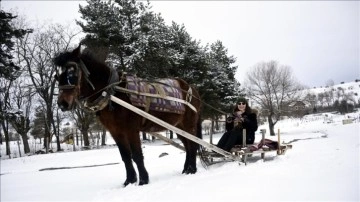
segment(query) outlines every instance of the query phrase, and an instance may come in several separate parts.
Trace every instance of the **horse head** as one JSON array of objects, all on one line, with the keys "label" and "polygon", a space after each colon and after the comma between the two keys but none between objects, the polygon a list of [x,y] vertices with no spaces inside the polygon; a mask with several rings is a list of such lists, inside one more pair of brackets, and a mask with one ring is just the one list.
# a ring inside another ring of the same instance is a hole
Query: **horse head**
[{"label": "horse head", "polygon": [[74,109],[77,104],[79,104],[83,107],[92,111],[96,111],[105,107],[108,101],[107,98],[102,98],[100,89],[108,90],[107,86],[111,86],[111,84],[118,82],[118,73],[114,70],[108,67],[105,63],[98,60],[89,52],[81,53],[81,44],[71,52],[65,52],[60,54],[54,58],[54,64],[59,67],[58,69],[56,78],[58,82],[59,93],[58,96],[58,104],[61,110],[65,111]]},{"label": "horse head", "polygon": [[80,45],[71,52],[67,52],[59,54],[58,56],[54,58],[53,63],[59,68],[55,77],[58,83],[59,92],[58,97],[58,105],[62,111],[70,110],[75,108],[76,104],[76,100],[80,93],[81,72],[80,65],[80,50],[81,46]]}]

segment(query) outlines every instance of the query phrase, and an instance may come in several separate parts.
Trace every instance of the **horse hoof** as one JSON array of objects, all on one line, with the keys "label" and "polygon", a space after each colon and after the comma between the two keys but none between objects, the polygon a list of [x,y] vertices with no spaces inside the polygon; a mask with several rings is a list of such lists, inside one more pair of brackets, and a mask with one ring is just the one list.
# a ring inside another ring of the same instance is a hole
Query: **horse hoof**
[{"label": "horse hoof", "polygon": [[140,180],[139,184],[140,186],[143,185],[150,183],[149,182],[148,178],[147,180]]},{"label": "horse hoof", "polygon": [[195,174],[197,171],[197,169],[190,166],[188,168],[184,169],[182,173],[185,174]]},{"label": "horse hoof", "polygon": [[123,183],[124,187],[125,187],[130,184],[136,183],[137,182],[137,178],[136,178],[132,180],[127,180]]}]

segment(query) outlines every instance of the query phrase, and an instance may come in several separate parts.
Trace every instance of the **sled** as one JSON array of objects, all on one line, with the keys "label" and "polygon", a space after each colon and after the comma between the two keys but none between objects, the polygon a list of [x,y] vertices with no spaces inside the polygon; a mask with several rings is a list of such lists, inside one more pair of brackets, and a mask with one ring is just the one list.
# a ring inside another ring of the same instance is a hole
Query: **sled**
[{"label": "sled", "polygon": [[[261,141],[259,143],[251,144],[235,145],[230,151],[232,154],[239,157],[240,161],[247,165],[248,157],[252,157],[256,155],[261,155],[261,160],[262,158],[264,162],[265,160],[265,154],[268,153],[272,153],[276,152],[277,155],[284,155],[288,149],[292,149],[292,145],[290,144],[281,144],[280,139],[280,130],[278,130],[277,136],[278,141],[273,141],[265,138],[266,129],[262,129],[261,131],[262,137]],[[212,152],[208,152],[207,155],[208,155],[208,159],[212,164],[225,161],[227,160],[217,154]],[[246,129],[243,129],[243,143],[246,143]]]}]

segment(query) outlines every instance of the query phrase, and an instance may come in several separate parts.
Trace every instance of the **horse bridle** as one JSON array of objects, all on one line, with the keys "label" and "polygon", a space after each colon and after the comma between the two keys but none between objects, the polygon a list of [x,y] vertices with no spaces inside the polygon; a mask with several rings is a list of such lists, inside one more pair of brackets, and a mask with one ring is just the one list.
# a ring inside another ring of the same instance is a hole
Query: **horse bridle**
[{"label": "horse bridle", "polygon": [[[107,85],[105,88],[95,92],[89,96],[85,97],[80,97],[76,98],[76,103],[83,108],[93,112],[98,111],[106,107],[109,102],[110,95],[114,94],[114,90],[112,88],[113,84],[118,83],[119,79],[118,73],[113,69],[110,68],[110,75],[108,79]],[[90,81],[89,77],[90,73],[88,69],[81,59],[78,63],[71,61],[67,62],[64,66],[66,70],[66,76],[67,84],[65,85],[58,86],[59,90],[74,90],[80,86],[82,75],[87,83],[91,86],[92,90],[96,91],[94,84]],[[108,96],[105,97],[100,94],[95,100],[91,101],[88,99],[103,91],[107,91]],[[77,74],[68,71],[69,68],[75,68],[74,72]],[[74,80],[76,77],[76,81],[70,82],[70,80]]]},{"label": "horse bridle", "polygon": [[[64,66],[67,72],[66,73],[66,78],[68,82],[66,85],[59,85],[59,90],[71,90],[76,88],[76,86],[79,86],[81,81],[81,76],[82,76],[81,72],[85,73],[84,74],[84,76],[87,82],[92,88],[94,91],[95,89],[95,88],[93,84],[89,79],[90,72],[82,61],[81,58],[78,66],[78,63],[70,61],[65,64]],[[72,75],[68,71],[69,68],[75,68],[75,70],[73,70],[77,73]],[[70,82],[73,78],[70,77],[76,77],[78,81],[74,82]]]}]

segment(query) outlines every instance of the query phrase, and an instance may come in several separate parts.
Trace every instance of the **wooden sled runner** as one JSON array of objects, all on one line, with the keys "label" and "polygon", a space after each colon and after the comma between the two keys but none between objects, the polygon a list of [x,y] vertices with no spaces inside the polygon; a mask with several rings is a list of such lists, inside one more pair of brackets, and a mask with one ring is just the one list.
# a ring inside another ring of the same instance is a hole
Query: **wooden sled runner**
[{"label": "wooden sled runner", "polygon": [[[277,137],[278,137],[278,141],[268,140],[270,139],[265,139],[265,134],[266,130],[262,129],[261,131],[262,137],[261,141],[258,143],[247,145],[246,144],[240,145],[236,145],[231,149],[230,153],[238,157],[242,163],[243,162],[246,166],[249,157],[259,154],[260,154],[262,159],[265,160],[265,154],[268,153],[272,153],[276,152],[277,155],[284,155],[288,149],[292,149],[292,145],[290,144],[281,144],[280,139],[280,130],[278,130]],[[207,152],[207,156],[208,160],[212,164],[226,161],[223,156],[217,154],[213,152]],[[246,140],[246,129],[244,129],[243,134],[243,141],[245,144]]]}]

